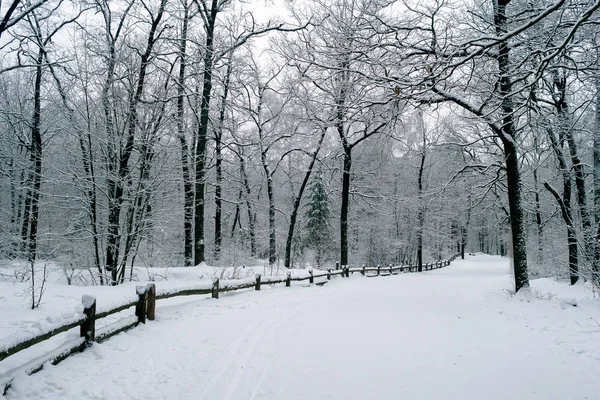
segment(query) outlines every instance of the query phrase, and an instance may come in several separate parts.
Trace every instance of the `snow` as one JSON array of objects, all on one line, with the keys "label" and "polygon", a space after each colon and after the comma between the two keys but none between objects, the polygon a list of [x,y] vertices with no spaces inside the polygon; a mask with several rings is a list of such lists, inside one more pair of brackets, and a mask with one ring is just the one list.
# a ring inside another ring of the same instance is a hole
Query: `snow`
[{"label": "snow", "polygon": [[96,298],[93,296],[87,295],[83,295],[82,298],[82,306],[86,309],[90,308],[96,302]]},{"label": "snow", "polygon": [[136,293],[139,295],[143,295],[145,294],[147,290],[147,286],[139,285],[137,286],[136,287]]},{"label": "snow", "polygon": [[71,313],[65,313],[59,317],[55,316],[49,316],[44,321],[32,323],[27,330],[4,339],[0,344],[0,351],[5,351],[14,346],[43,334],[48,333],[65,325],[72,324],[85,319],[85,316],[78,312]]},{"label": "snow", "polygon": [[6,385],[11,383],[16,378],[26,378],[28,373],[40,367],[40,366],[47,367],[47,364],[53,360],[69,353],[72,349],[82,345],[86,340],[83,338],[75,338],[77,339],[72,339],[64,343],[56,349],[42,356],[36,358],[0,376],[0,394]]},{"label": "snow", "polygon": [[97,330],[96,331],[96,338],[107,336],[127,326],[129,326],[138,322],[138,317],[133,315],[128,317],[127,317],[105,326]]},{"label": "snow", "polygon": [[[582,283],[574,286],[548,279],[533,280],[531,290],[512,294],[508,260],[498,257],[475,255],[439,270],[374,278],[353,274],[350,279],[337,277],[322,287],[293,282],[291,288],[265,286],[260,293],[251,290],[224,294],[217,300],[202,296],[164,300],[157,303],[156,319],[98,344],[32,376],[19,375],[6,395],[6,399],[221,399],[344,399],[600,399],[600,382],[596,377],[600,359],[600,303]],[[561,306],[574,300],[578,306]]]},{"label": "snow", "polygon": [[[0,282],[0,351],[31,338],[82,318],[84,296],[96,297],[98,314],[137,301],[137,286],[153,282],[157,283],[157,294],[162,295],[185,289],[212,289],[212,277],[221,277],[221,284],[236,284],[240,282],[239,278],[250,278],[249,281],[254,282],[254,275],[259,272],[263,274],[263,280],[270,274],[285,276],[285,270],[279,269],[271,270],[263,266],[222,268],[210,267],[203,263],[199,267],[187,268],[136,268],[134,274],[137,280],[113,287],[105,286],[68,286],[61,267],[47,262],[49,273],[41,306],[33,311],[29,309],[28,283],[3,278]],[[2,261],[0,265],[0,271],[3,277],[17,276],[17,272],[24,265]],[[33,351],[35,357],[51,347],[45,347],[41,352]],[[0,363],[0,374],[8,368]],[[306,272],[300,270],[293,273],[300,275]]]}]

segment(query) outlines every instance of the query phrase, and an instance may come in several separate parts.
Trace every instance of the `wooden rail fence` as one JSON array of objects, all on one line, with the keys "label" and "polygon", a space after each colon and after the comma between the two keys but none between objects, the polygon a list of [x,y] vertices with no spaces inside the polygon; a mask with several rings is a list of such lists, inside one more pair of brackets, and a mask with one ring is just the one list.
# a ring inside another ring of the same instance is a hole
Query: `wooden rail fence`
[{"label": "wooden rail fence", "polygon": [[[285,287],[290,287],[292,281],[304,281],[308,280],[310,284],[314,284],[316,278],[326,278],[327,280],[316,285],[322,285],[335,276],[348,277],[354,273],[360,273],[364,276],[387,276],[407,272],[414,272],[429,271],[447,266],[458,256],[456,255],[447,260],[424,264],[421,269],[417,266],[389,266],[363,267],[340,266],[336,263],[336,268],[317,274],[311,269],[308,276],[302,277],[292,277],[289,271],[286,277],[263,279],[260,274],[256,274],[254,281],[236,284],[226,283],[222,285],[219,279],[215,277],[211,288],[183,289],[157,295],[155,283],[136,287],[137,300],[133,301],[100,313],[96,312],[96,297],[86,295],[82,297],[83,312],[81,316],[66,324],[48,331],[9,347],[0,351],[0,361],[32,346],[79,326],[80,330],[79,338],[68,341],[53,351],[31,361],[0,376],[0,386],[4,395],[10,387],[16,375],[23,373],[30,375],[41,370],[46,363],[57,364],[71,355],[78,352],[82,352],[94,342],[101,342],[117,334],[130,329],[141,323],[145,325],[146,319],[155,320],[156,300],[193,295],[209,295],[213,298],[218,299],[220,293],[253,288],[258,291],[262,285],[272,285],[285,283]],[[96,321],[126,310],[135,307],[135,314],[107,326],[96,332]]]}]

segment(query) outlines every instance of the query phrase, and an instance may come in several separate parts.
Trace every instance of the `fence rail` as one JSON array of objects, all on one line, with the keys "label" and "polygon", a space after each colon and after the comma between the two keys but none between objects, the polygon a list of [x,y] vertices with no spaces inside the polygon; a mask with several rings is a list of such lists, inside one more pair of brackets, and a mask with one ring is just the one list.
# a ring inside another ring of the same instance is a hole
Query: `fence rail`
[{"label": "fence rail", "polygon": [[[263,281],[261,274],[256,274],[255,279],[237,284],[228,282],[221,286],[220,279],[215,278],[211,288],[187,288],[166,293],[156,294],[156,287],[154,283],[136,287],[137,300],[130,302],[100,313],[96,313],[96,299],[92,296],[83,296],[82,300],[83,308],[83,314],[75,320],[23,341],[0,351],[0,361],[32,346],[40,343],[76,327],[80,326],[80,337],[66,342],[55,350],[33,360],[0,376],[0,386],[4,395],[10,387],[15,376],[21,373],[30,375],[41,370],[46,363],[57,364],[72,354],[83,351],[94,342],[101,342],[115,335],[135,327],[141,323],[146,324],[146,319],[155,320],[155,313],[156,301],[176,297],[196,295],[210,295],[218,300],[220,293],[249,289],[253,288],[258,291],[264,285],[272,285],[285,283],[285,287],[290,287],[292,282],[300,282],[308,280],[310,284],[314,284],[316,278],[324,278],[328,280],[316,284],[323,284],[337,275],[348,277],[352,274],[357,273],[371,277],[395,275],[399,273],[429,271],[447,266],[458,256],[454,255],[450,259],[424,264],[421,268],[417,266],[394,266],[356,267],[336,265],[336,269],[330,269],[316,275],[313,270],[309,270],[309,275],[302,277],[292,277],[290,272],[283,278],[268,278]],[[96,321],[129,309],[135,306],[135,315],[124,318],[103,328],[96,335]],[[371,276],[366,273],[377,273]]]}]

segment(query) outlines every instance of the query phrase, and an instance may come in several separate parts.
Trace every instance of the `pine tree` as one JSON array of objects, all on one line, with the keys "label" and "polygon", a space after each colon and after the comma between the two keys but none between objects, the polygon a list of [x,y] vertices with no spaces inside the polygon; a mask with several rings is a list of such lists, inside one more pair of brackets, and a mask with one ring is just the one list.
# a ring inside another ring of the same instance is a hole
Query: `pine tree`
[{"label": "pine tree", "polygon": [[317,266],[320,267],[326,261],[331,252],[331,232],[330,221],[331,213],[329,207],[329,200],[322,172],[319,170],[309,186],[310,198],[305,216],[307,221],[306,225],[304,245],[308,248],[314,251]]}]

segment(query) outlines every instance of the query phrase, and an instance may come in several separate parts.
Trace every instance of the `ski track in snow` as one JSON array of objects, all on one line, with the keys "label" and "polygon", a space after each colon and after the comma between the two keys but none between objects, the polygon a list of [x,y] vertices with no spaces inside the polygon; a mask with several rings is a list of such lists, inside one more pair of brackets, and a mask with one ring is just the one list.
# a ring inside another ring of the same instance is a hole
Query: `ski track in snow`
[{"label": "ski track in snow", "polygon": [[[456,261],[449,268],[418,274],[401,274],[394,277],[335,279],[323,287],[263,287],[261,294],[251,291],[222,295],[220,300],[196,297],[183,304],[168,300],[157,303],[157,320],[122,334],[29,377],[19,376],[7,394],[7,400],[93,399],[98,400],[198,399],[231,400],[485,399],[593,399],[600,400],[600,382],[596,377],[600,361],[600,318],[600,303],[581,287],[571,287],[549,280],[534,281],[533,295],[521,294],[511,297],[506,291],[511,285],[507,258],[476,256]],[[563,299],[578,298],[578,307],[565,306]]]}]

